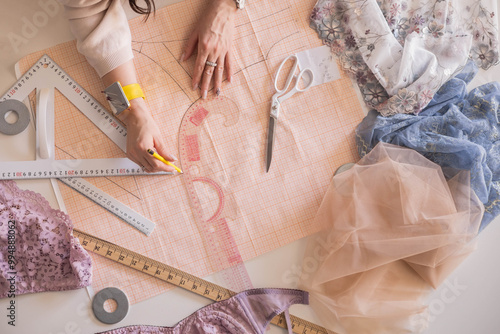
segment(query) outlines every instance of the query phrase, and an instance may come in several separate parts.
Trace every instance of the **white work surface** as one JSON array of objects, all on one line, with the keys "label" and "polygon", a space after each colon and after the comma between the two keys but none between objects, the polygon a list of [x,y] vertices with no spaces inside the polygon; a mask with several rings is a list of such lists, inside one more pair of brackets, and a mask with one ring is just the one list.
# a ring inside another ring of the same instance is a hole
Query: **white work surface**
[{"label": "white work surface", "polygon": [[[0,300],[0,333],[5,334],[15,333],[62,334],[92,333],[134,324],[145,324],[171,326],[201,307],[210,303],[209,300],[177,288],[145,301],[132,305],[126,318],[116,325],[102,325],[92,314],[90,306],[91,302],[86,289],[80,289],[75,291],[53,292],[16,296],[16,327],[8,325],[8,298]],[[500,334],[500,319],[498,312],[500,301],[500,265],[500,219],[496,219],[478,237],[478,247],[430,298],[431,321],[426,334],[452,333],[457,334]],[[62,7],[58,7],[57,13],[49,11],[52,17],[46,14],[41,4],[57,2],[54,0],[15,0],[4,6],[0,28],[0,96],[15,82],[14,65],[19,59],[35,51],[47,48],[72,39],[68,24],[62,14]],[[255,287],[293,287],[282,277],[295,266],[300,265],[305,244],[303,239],[247,262],[246,266]],[[17,151],[17,147],[26,147],[26,142],[34,139],[34,127],[30,127],[20,135],[10,137],[0,134],[0,160],[26,160],[34,158],[34,146],[31,152]],[[53,207],[58,207],[49,180],[17,182],[20,187],[39,192],[47,198]],[[476,78],[469,88],[500,78],[500,65]],[[308,306],[292,306],[292,314],[316,321]],[[24,21],[39,23],[35,31],[23,31]],[[22,37],[17,46],[13,45],[8,38],[9,34]],[[156,1],[158,9],[177,0]],[[269,333],[280,333],[285,332],[273,326]],[[129,17],[135,16],[129,9]]]}]

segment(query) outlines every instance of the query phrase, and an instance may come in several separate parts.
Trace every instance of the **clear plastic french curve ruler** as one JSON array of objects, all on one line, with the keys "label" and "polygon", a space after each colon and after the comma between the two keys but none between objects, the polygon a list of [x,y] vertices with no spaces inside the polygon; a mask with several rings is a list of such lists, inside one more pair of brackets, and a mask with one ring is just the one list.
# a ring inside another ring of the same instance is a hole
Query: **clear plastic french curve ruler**
[{"label": "clear plastic french curve ruler", "polygon": [[[43,104],[37,112],[42,111],[47,114],[37,118],[37,143],[40,147],[35,161],[22,161],[0,162],[0,179],[15,179],[56,178],[79,192],[147,235],[153,231],[155,224],[151,221],[86,181],[81,177],[110,176],[141,175],[147,174],[142,168],[126,158],[96,159],[54,160],[53,151],[54,124],[45,124],[40,122],[47,118],[53,121],[54,98],[53,93],[55,87],[94,124],[120,148],[125,152],[127,131],[104,107],[66,73],[48,56],[44,55],[0,98],[0,102],[11,100],[24,101],[33,90],[37,90],[37,104]],[[49,94],[44,95],[40,92]],[[47,107],[48,111],[43,108]]]},{"label": "clear plastic french curve ruler", "polygon": [[179,147],[180,161],[184,172],[183,176],[198,229],[202,237],[213,271],[221,275],[226,286],[235,291],[240,291],[251,288],[252,284],[233,236],[228,222],[236,220],[239,211],[235,200],[227,184],[227,178],[216,148],[210,140],[212,136],[207,119],[213,114],[223,114],[226,125],[236,125],[239,113],[237,106],[227,98],[218,97],[210,100],[200,100],[192,105],[185,114],[180,125],[179,136]]},{"label": "clear plastic french curve ruler", "polygon": [[[79,240],[83,248],[111,260],[166,282],[182,288],[214,301],[219,301],[227,299],[236,294],[236,292],[193,275],[125,248],[96,237],[84,232],[74,229],[73,233]],[[327,334],[333,332],[328,332],[325,328],[296,316],[290,315],[292,331],[299,334]],[[272,319],[271,323],[286,329],[286,323],[283,313]]]}]

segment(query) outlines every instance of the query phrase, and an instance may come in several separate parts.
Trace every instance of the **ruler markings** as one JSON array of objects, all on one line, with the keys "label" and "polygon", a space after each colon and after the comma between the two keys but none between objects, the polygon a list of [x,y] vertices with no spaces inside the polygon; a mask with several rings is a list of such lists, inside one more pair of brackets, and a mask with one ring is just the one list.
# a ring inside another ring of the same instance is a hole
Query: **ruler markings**
[{"label": "ruler markings", "polygon": [[83,179],[79,178],[59,178],[59,180],[72,188],[120,218],[132,226],[148,236],[153,232],[156,224],[132,209]]},{"label": "ruler markings", "polygon": [[[210,116],[212,110],[218,110],[219,113],[226,109],[223,103],[228,101],[220,97],[207,101],[201,101],[190,106],[184,115],[179,128],[179,151],[184,173],[184,178],[195,221],[203,240],[213,271],[220,273],[225,285],[236,291],[240,291],[253,287],[237,245],[228,225],[228,218],[232,218],[227,201],[233,199],[218,182],[216,177],[210,169],[203,170],[202,154],[201,150],[200,133],[204,123]],[[206,184],[216,193],[218,204],[213,214],[208,216],[201,204],[195,186],[196,182]],[[204,156],[210,156],[210,151],[204,151]],[[213,149],[207,146],[206,150]]]},{"label": "ruler markings", "polygon": [[150,175],[171,175],[174,173],[168,172],[148,173],[142,168],[127,158],[110,158],[106,159],[93,159],[61,160],[42,159],[31,161],[9,161],[0,163],[1,170],[0,173],[0,179],[32,179],[47,178],[70,177],[90,177],[113,176]]},{"label": "ruler markings", "polygon": [[[126,144],[126,129],[96,100],[67,74],[48,56],[44,54],[16,83],[0,100],[15,99],[21,101],[28,97],[33,90],[45,87],[55,87],[78,109],[107,136],[119,147],[125,152]],[[75,229],[75,234],[79,237],[84,248],[100,255],[149,275],[216,301],[227,299],[237,293],[230,290],[131,251],[86,234]],[[328,333],[323,328],[299,318],[291,316],[293,330],[297,333]],[[94,201],[95,196],[87,196],[89,191],[81,191],[83,179],[79,179],[80,188],[74,185],[75,178],[67,178],[68,174],[59,179]],[[274,318],[272,322],[286,329],[285,318],[281,315]],[[198,160],[199,147],[191,147],[191,154],[197,155],[191,157],[194,161]],[[109,176],[102,172],[97,175],[91,175],[78,172],[78,177],[89,176]],[[248,273],[240,273],[243,277],[239,277],[240,283],[248,280]],[[115,171],[111,175],[129,175],[124,171]],[[17,178],[24,178],[31,177],[22,173]],[[181,130],[186,130],[185,123],[181,125]],[[199,202],[194,198],[194,203],[198,206]],[[114,198],[110,197],[113,202],[117,202]],[[67,168],[68,172],[75,169]],[[116,209],[110,211],[116,214]],[[56,163],[62,160],[55,160]],[[73,163],[79,160],[72,160]]]},{"label": "ruler markings", "polygon": [[[73,159],[67,160],[39,159],[35,161],[18,161],[0,162],[0,179],[24,179],[57,178],[64,183],[147,235],[153,231],[155,224],[148,219],[81,178],[88,177],[151,175],[127,158],[112,158],[110,159]],[[45,88],[56,89],[63,95],[112,141],[125,152],[127,131],[125,127],[112,115],[89,93],[48,56],[44,55],[27,71],[20,78],[0,99],[0,101],[15,99],[21,102],[29,97],[33,91]],[[173,173],[153,173],[157,175],[164,175]]]},{"label": "ruler markings", "polygon": [[14,99],[22,101],[35,89],[55,87],[78,109],[96,126],[118,146],[125,152],[126,150],[126,139],[127,131],[125,127],[99,103],[96,99],[74,80],[56,63],[47,55],[44,55],[24,74],[20,78],[0,99],[1,100]]},{"label": "ruler markings", "polygon": [[[82,246],[87,250],[138,271],[197,294],[213,301],[219,301],[227,299],[237,294],[237,293],[221,286],[198,277],[181,270],[125,248],[91,235],[74,228],[73,233],[79,239]],[[292,315],[290,316],[293,332],[300,334],[310,333],[321,334],[327,334],[329,333],[325,328],[313,323]],[[283,313],[272,319],[271,323],[286,329],[286,323]]]}]

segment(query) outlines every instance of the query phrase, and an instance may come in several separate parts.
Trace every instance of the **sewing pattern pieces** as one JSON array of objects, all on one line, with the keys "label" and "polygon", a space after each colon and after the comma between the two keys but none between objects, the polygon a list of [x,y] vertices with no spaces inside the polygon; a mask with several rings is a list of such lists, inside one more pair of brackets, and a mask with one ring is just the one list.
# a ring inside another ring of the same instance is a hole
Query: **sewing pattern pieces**
[{"label": "sewing pattern pieces", "polygon": [[[204,0],[188,0],[161,9],[145,23],[140,17],[130,21],[135,66],[150,109],[161,130],[168,151],[182,159],[178,165],[191,178],[163,176],[88,178],[89,182],[156,223],[155,232],[147,237],[69,187],[60,186],[65,205],[76,227],[81,230],[200,277],[222,270],[201,232],[193,199],[202,210],[204,218],[219,217],[212,222],[232,234],[231,247],[217,247],[236,262],[244,261],[287,244],[314,232],[312,221],[334,170],[341,164],[358,160],[353,131],[364,115],[349,78],[343,74],[339,80],[312,88],[287,100],[278,124],[272,170],[265,173],[265,146],[271,98],[274,93],[273,77],[281,61],[291,54],[321,46],[321,42],[309,26],[308,17],[314,5],[314,0],[272,1],[255,0],[247,9],[238,12],[234,35],[234,73],[231,85],[223,84],[221,99],[203,101],[190,85],[195,61],[194,57],[182,63],[178,61],[188,38],[203,10]],[[55,102],[55,159],[80,159],[125,157],[124,153],[67,100],[56,91]],[[94,266],[93,289],[97,291],[107,286],[115,286],[124,291],[132,304],[168,290],[171,285],[91,253]],[[25,71],[45,53],[105,107],[104,86],[96,73],[79,53],[72,41],[27,56],[20,63],[20,71]],[[192,112],[192,118],[186,119],[197,130],[179,143],[180,126],[187,111]],[[179,151],[185,146],[185,154]]]}]

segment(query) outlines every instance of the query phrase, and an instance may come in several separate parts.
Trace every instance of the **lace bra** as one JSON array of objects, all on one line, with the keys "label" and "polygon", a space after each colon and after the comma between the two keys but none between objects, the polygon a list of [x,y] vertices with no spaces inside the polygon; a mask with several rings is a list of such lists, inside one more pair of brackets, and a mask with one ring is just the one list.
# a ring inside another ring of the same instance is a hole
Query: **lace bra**
[{"label": "lace bra", "polygon": [[272,318],[278,314],[284,311],[288,329],[288,333],[292,333],[288,310],[290,306],[297,303],[308,304],[308,293],[301,290],[269,288],[245,290],[244,291],[226,300],[209,305],[197,311],[178,323],[175,327],[164,327],[144,325],[133,325],[104,332],[100,334],[130,334],[134,333],[149,334],[153,333],[170,334],[195,334],[208,333],[213,334],[220,333],[237,334],[264,333]]},{"label": "lace bra", "polygon": [[47,201],[41,195],[28,190],[22,190],[18,188],[14,181],[0,181],[0,298],[34,292],[70,290],[87,286],[91,284],[91,260],[88,254],[81,246],[76,238],[72,236],[73,225],[68,215],[59,210],[52,209]]}]

